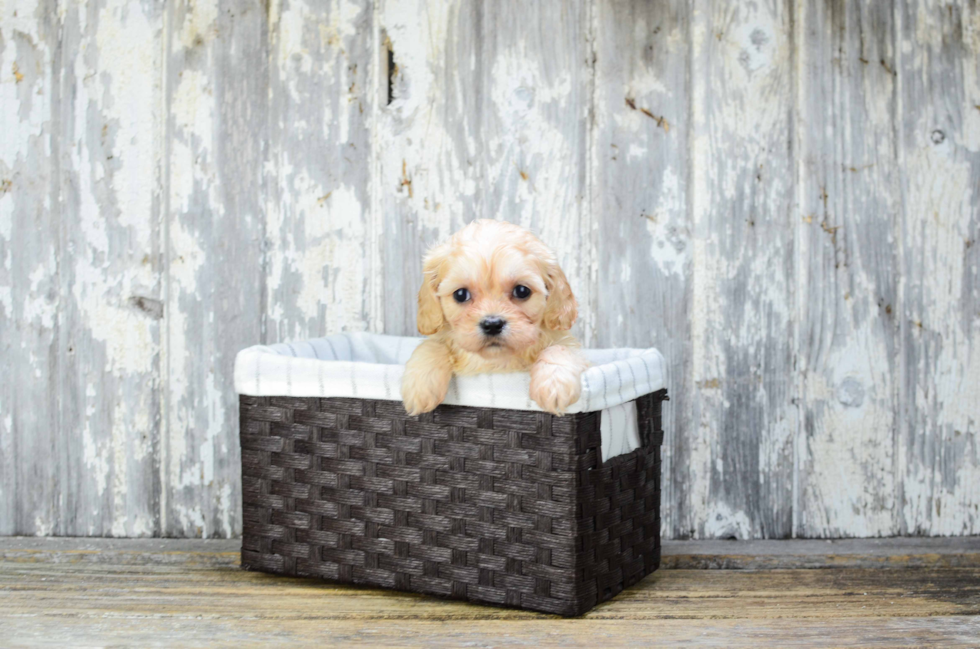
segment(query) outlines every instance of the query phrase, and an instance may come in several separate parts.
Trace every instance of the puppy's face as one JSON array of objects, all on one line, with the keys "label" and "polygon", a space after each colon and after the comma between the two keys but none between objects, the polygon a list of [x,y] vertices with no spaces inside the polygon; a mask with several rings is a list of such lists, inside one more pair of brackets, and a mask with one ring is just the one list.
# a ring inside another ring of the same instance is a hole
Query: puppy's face
[{"label": "puppy's face", "polygon": [[542,330],[570,329],[576,317],[575,301],[566,279],[550,250],[528,231],[515,225],[494,221],[476,221],[430,252],[425,259],[423,283],[419,295],[418,327],[421,333],[431,335],[441,330],[446,332],[459,347],[488,359],[521,352],[537,343]]}]

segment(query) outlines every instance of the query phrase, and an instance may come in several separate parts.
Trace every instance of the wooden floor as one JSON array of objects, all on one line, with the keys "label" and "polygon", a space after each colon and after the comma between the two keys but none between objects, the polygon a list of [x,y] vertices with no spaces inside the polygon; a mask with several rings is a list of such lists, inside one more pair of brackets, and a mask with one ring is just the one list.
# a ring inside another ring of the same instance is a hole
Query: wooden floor
[{"label": "wooden floor", "polygon": [[665,544],[664,568],[579,620],[404,594],[240,571],[237,541],[111,540],[0,538],[0,646],[195,646],[273,644],[398,646],[423,647],[655,646],[696,643],[708,646],[980,646],[980,537],[962,539],[858,541],[682,542]]}]

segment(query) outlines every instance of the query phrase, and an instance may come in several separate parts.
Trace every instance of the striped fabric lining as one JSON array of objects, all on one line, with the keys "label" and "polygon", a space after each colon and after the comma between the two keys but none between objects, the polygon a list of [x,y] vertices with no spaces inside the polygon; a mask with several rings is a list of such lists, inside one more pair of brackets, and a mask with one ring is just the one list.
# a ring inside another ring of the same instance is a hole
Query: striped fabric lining
[{"label": "striped fabric lining", "polygon": [[[405,363],[422,339],[363,333],[346,333],[307,341],[253,346],[238,353],[235,366],[235,385],[237,393],[255,396],[344,397],[391,400],[400,400],[400,383]],[[666,387],[665,361],[657,349],[602,349],[584,351],[592,365],[582,376],[582,396],[568,412],[586,412],[600,410],[631,401],[637,397]],[[507,374],[506,380],[486,374],[453,378],[445,404],[538,411],[539,407],[529,399],[530,374],[526,372]]]},{"label": "striped fabric lining", "polygon": [[640,446],[640,441],[638,428],[636,402],[630,401],[601,410],[603,411],[600,420],[601,448],[601,458],[605,460],[632,451]]}]

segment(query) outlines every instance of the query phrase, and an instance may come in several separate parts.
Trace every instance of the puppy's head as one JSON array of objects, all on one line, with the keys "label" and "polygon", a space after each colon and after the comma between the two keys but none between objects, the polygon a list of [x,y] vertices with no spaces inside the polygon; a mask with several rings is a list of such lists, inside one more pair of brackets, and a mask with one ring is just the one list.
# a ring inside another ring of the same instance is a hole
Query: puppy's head
[{"label": "puppy's head", "polygon": [[418,330],[426,336],[445,331],[459,347],[488,359],[518,353],[535,344],[543,330],[568,330],[577,318],[576,302],[565,276],[552,252],[526,229],[507,223],[481,219],[470,224],[447,241],[430,250],[424,261],[422,286],[419,292]]}]

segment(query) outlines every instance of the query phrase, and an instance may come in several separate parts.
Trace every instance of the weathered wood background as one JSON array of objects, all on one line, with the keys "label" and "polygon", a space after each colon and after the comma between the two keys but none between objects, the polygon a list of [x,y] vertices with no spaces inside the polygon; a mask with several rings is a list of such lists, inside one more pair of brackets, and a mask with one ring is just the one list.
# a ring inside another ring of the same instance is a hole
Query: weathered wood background
[{"label": "weathered wood background", "polygon": [[590,346],[658,346],[671,364],[664,488],[664,533],[671,537],[724,538],[979,534],[980,528],[980,8],[975,0],[789,0],[723,1],[569,0],[563,2],[378,0],[284,1],[0,0],[0,534],[232,536],[241,526],[233,358],[242,346],[350,330],[412,334],[422,250],[475,217],[503,218],[531,226],[559,251],[582,306],[578,332]]}]

